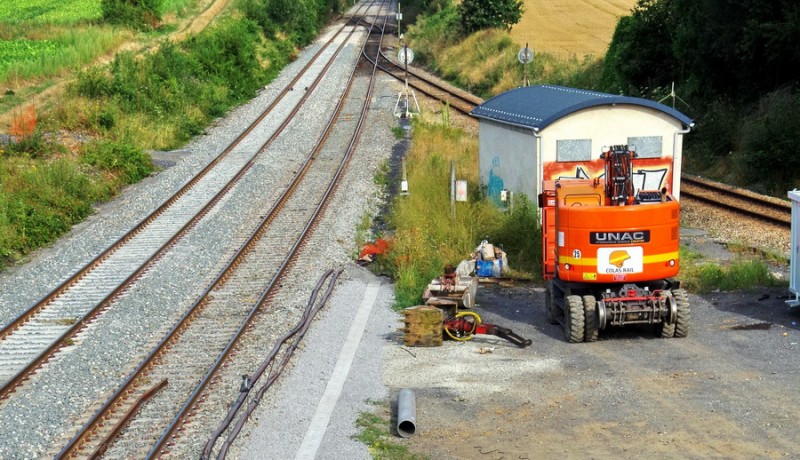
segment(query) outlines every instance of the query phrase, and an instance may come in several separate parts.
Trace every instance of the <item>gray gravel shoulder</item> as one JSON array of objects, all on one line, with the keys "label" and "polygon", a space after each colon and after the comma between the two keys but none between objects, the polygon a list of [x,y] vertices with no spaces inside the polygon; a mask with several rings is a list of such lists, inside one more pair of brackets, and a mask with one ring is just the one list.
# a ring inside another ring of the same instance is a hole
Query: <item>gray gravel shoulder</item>
[{"label": "gray gravel shoulder", "polygon": [[293,357],[294,365],[271,391],[269,401],[259,406],[244,437],[236,442],[230,458],[259,459],[282,459],[295,458],[329,382],[344,342],[351,334],[360,335],[363,331],[351,331],[351,320],[364,301],[365,290],[369,286],[377,286],[379,290],[346,380],[317,450],[316,459],[371,459],[366,446],[352,437],[359,433],[355,423],[359,413],[373,411],[370,401],[384,401],[387,396],[382,374],[382,355],[379,351],[396,329],[396,313],[390,308],[393,301],[393,286],[359,267],[351,266],[345,272],[345,280],[340,282],[328,303],[318,316],[313,327],[303,340],[302,350]]}]

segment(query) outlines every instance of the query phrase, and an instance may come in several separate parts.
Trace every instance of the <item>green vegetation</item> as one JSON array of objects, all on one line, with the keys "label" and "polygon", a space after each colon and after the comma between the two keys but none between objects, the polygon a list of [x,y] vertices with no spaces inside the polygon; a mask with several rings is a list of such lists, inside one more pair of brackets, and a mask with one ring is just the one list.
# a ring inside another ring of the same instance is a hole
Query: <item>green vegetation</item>
[{"label": "green vegetation", "polygon": [[[65,151],[60,145],[42,139],[41,135],[37,133],[25,139],[2,147],[0,166],[0,263],[19,259],[23,254],[52,242],[76,223],[89,215],[95,202],[108,199],[118,187],[124,184],[129,176],[122,174],[117,177],[100,177],[99,171],[87,170],[78,163],[62,157]],[[105,165],[103,169],[112,175],[136,165],[141,174],[149,173],[150,164],[149,159],[140,155],[136,158],[126,158],[124,163],[119,159],[116,165]]]},{"label": "green vegetation", "polygon": [[800,186],[800,175],[796,174],[797,159],[796,147],[800,142],[800,117],[797,69],[800,65],[800,53],[796,45],[800,21],[800,3],[787,1],[734,3],[727,0],[640,0],[631,15],[620,20],[605,61],[604,85],[606,90],[659,99],[668,94],[674,81],[679,95],[689,104],[678,106],[698,122],[694,133],[685,140],[687,170],[783,197],[786,190]]},{"label": "green vegetation", "polygon": [[504,28],[508,30],[520,21],[523,10],[523,2],[520,0],[496,0],[492,1],[480,0],[462,0],[457,7],[460,18],[460,23],[463,31],[470,33],[485,29],[496,28]]},{"label": "green vegetation", "polygon": [[[505,29],[486,29],[469,35],[452,32],[460,30],[460,16],[455,7],[447,7],[433,14],[420,16],[414,25],[408,27],[408,42],[416,52],[420,63],[456,85],[482,97],[487,98],[513,88],[520,86],[523,76],[516,56],[519,48]],[[588,57],[581,60],[574,58],[561,58],[545,53],[538,53],[536,58],[528,67],[529,84],[556,84],[587,88],[598,88],[602,75],[601,62]]]},{"label": "green vegetation", "polygon": [[355,438],[368,446],[371,456],[376,459],[395,460],[424,460],[425,457],[409,452],[407,447],[394,442],[391,432],[391,423],[387,418],[371,413],[361,413],[356,421],[356,425],[362,430]]},{"label": "green vegetation", "polygon": [[[800,4],[788,1],[735,3],[728,0],[640,0],[630,15],[620,19],[605,59],[562,59],[540,52],[529,68],[530,84],[556,84],[660,100],[668,96],[674,82],[678,94],[687,104],[676,100],[677,108],[696,120],[696,125],[684,145],[684,170],[781,197],[787,189],[800,187],[796,146],[800,144],[799,77],[795,69],[800,67],[800,53],[796,45],[800,21]],[[523,78],[515,54],[521,45],[513,42],[502,24],[470,34],[462,25],[467,10],[464,1],[459,7],[445,0],[425,10],[407,30],[410,44],[416,50],[419,62],[460,87],[486,98],[520,85]],[[489,10],[471,12],[478,18]]]},{"label": "green vegetation", "polygon": [[140,30],[150,30],[157,27],[161,19],[161,6],[162,0],[101,0],[102,17],[104,21],[110,24],[125,26]]},{"label": "green vegetation", "polygon": [[[328,15],[339,10],[339,3],[332,0],[306,0],[287,2],[268,0],[237,0],[237,8],[200,33],[182,42],[165,41],[153,51],[145,54],[119,53],[109,66],[96,66],[82,71],[55,108],[41,111],[31,106],[15,116],[9,143],[0,144],[0,268],[23,257],[27,252],[50,243],[92,212],[92,204],[109,198],[123,186],[137,181],[151,173],[154,167],[144,150],[179,147],[232,107],[248,99],[293,59],[297,48],[312,40]],[[86,13],[89,2],[99,8],[100,2],[41,1],[24,3],[41,9],[35,14],[23,7],[21,13],[6,8],[10,2],[0,4],[0,37],[6,40],[0,46],[0,82],[7,84],[18,79],[38,78],[81,67],[128,38],[141,35],[109,26],[91,25],[99,16]],[[67,150],[51,135],[42,134],[46,132],[69,130],[95,140]],[[176,12],[190,7],[188,0],[123,2],[127,4]],[[2,97],[4,105],[20,102],[26,91],[9,89]],[[43,28],[40,19],[45,16],[60,19]],[[58,10],[62,5],[70,14]]]},{"label": "green vegetation", "polygon": [[57,76],[67,71],[74,71],[92,62],[100,56],[117,46],[130,35],[126,33],[120,33],[106,26],[88,26],[79,28],[59,27],[49,27],[46,34],[29,34],[47,38],[30,39],[25,37],[26,31],[13,32],[11,39],[0,41],[0,85],[15,86],[15,82],[36,78],[43,78]]},{"label": "green vegetation", "polygon": [[[477,169],[477,140],[456,129],[440,124],[415,121],[413,128],[413,142],[406,159],[410,195],[397,197],[394,204],[391,218],[394,231],[392,250],[389,256],[392,274],[396,282],[396,306],[400,308],[419,304],[425,287],[432,278],[442,275],[445,264],[457,265],[461,260],[468,258],[483,238],[497,244],[502,244],[508,255],[510,267],[523,271],[535,272],[542,255],[536,228],[537,208],[524,198],[516,201],[513,212],[505,212],[486,199],[480,186]],[[451,160],[455,165],[457,178],[468,180],[469,201],[456,203],[455,216],[450,212],[449,183]]]},{"label": "green vegetation", "polygon": [[198,133],[214,118],[223,115],[228,108],[250,98],[268,79],[268,69],[262,66],[258,50],[259,34],[257,26],[247,19],[231,20],[221,22],[191,39],[178,44],[163,42],[158,52],[138,58],[128,52],[117,55],[109,70],[97,67],[80,73],[71,93],[76,97],[62,106],[55,113],[61,126],[74,130],[85,130],[102,133],[104,137],[126,140],[140,148],[170,149],[179,146]]},{"label": "green vegetation", "polygon": [[0,4],[0,23],[13,24],[23,23],[42,24],[72,24],[83,21],[91,21],[99,19],[102,14],[100,6],[100,0],[3,0]]},{"label": "green vegetation", "polygon": [[694,292],[703,293],[715,290],[727,291],[736,290],[747,290],[751,291],[761,287],[787,286],[785,282],[779,280],[771,273],[767,264],[760,260],[740,259],[729,265],[720,265],[713,263],[692,264],[688,266],[684,263],[681,269],[681,278],[687,288]]}]

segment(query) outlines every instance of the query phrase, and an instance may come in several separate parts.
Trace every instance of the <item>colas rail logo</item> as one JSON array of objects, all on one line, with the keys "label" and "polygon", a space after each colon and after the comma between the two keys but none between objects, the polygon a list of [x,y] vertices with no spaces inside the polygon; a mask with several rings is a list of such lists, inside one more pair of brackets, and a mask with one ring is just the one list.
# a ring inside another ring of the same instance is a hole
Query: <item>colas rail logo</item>
[{"label": "colas rail logo", "polygon": [[614,266],[618,268],[622,268],[625,261],[631,259],[631,257],[626,250],[615,250],[610,253],[609,258],[609,264]]}]

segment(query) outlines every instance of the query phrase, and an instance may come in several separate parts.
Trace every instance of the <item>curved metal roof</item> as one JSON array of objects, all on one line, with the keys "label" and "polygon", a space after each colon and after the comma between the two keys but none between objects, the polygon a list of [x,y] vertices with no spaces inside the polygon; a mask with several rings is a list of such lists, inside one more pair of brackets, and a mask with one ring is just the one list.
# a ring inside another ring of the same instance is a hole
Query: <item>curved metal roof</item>
[{"label": "curved metal roof", "polygon": [[522,87],[505,92],[490,99],[472,110],[471,114],[476,117],[529,128],[536,130],[542,129],[563,117],[580,110],[592,107],[606,105],[635,105],[657,110],[678,120],[688,127],[694,126],[693,120],[675,109],[651,100],[640,98],[623,96],[553,85],[534,86]]}]

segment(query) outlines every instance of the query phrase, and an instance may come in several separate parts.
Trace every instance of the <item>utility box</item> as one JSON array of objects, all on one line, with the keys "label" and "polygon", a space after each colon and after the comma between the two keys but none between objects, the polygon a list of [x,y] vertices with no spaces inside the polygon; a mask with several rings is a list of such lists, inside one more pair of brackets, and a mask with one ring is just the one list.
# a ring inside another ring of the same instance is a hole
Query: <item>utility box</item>
[{"label": "utility box", "polygon": [[789,290],[794,294],[795,298],[785,301],[789,306],[794,307],[800,306],[800,190],[788,191],[788,196],[792,202],[791,242],[790,265],[790,283]]}]

